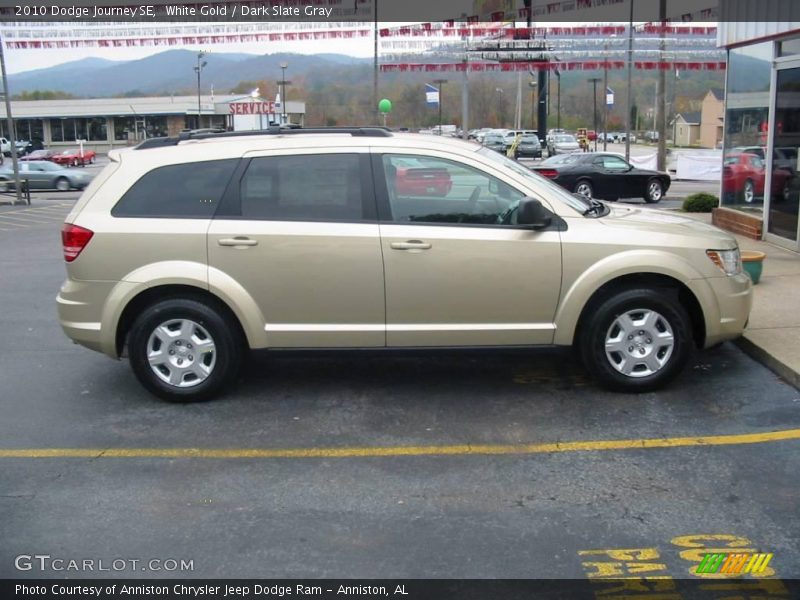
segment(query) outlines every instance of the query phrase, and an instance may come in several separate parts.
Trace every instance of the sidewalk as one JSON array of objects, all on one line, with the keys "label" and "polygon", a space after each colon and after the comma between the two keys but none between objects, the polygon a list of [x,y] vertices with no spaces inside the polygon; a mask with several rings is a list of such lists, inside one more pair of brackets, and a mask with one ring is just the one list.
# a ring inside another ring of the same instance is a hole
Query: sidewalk
[{"label": "sidewalk", "polygon": [[[800,254],[785,250],[772,244],[735,235],[742,250],[757,250],[767,254],[759,284],[754,287],[754,302],[748,326],[743,335],[737,342],[740,348],[796,387],[800,388]],[[680,213],[710,223],[710,214],[700,214]]]}]

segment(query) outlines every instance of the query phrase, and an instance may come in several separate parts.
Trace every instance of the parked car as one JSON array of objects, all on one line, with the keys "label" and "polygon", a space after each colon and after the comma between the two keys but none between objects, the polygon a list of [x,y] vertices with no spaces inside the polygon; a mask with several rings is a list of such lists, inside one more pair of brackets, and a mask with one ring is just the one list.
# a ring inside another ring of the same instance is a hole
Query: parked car
[{"label": "parked car", "polygon": [[[62,167],[50,161],[26,161],[19,163],[20,177],[28,181],[29,189],[56,189],[62,191],[73,189],[80,190],[88,186],[92,179],[92,175],[82,170],[67,168]],[[14,188],[14,176],[12,167],[8,164],[0,169],[0,191],[7,191]]]},{"label": "parked car", "polygon": [[[752,203],[757,197],[763,197],[765,191],[766,165],[763,158],[753,153],[745,152],[730,152],[724,156],[722,175],[723,193],[742,200],[746,203]],[[771,181],[772,189],[772,196],[778,200],[788,199],[792,186],[793,173],[786,169],[777,167],[773,169]]]},{"label": "parked car", "polygon": [[502,131],[495,130],[489,132],[484,135],[482,145],[492,150],[503,153],[506,151],[506,146],[505,133]]},{"label": "parked car", "polygon": [[597,132],[594,130],[588,130],[587,133],[587,137],[589,141],[593,141],[597,140]]},{"label": "parked car", "polygon": [[545,144],[548,148],[552,140],[555,135],[566,134],[567,132],[566,130],[559,128],[555,128],[549,130],[546,135]]},{"label": "parked car", "polygon": [[[67,277],[56,299],[61,327],[74,341],[115,358],[128,355],[134,374],[148,391],[175,402],[206,399],[231,388],[246,349],[421,348],[575,345],[588,371],[610,389],[639,392],[662,386],[682,371],[694,347],[706,348],[741,335],[752,304],[752,282],[742,268],[738,246],[733,235],[690,218],[632,207],[612,207],[587,196],[571,194],[525,167],[485,147],[452,138],[393,133],[379,128],[287,131],[250,135],[234,132],[147,140],[134,149],[109,152],[110,163],[97,179],[97,188],[76,203],[61,229]],[[454,183],[447,197],[389,194],[390,165],[410,158],[425,168],[446,170]]]},{"label": "parked car", "polygon": [[584,153],[575,155],[575,159],[555,166],[542,164],[532,169],[568,190],[589,198],[599,198],[609,200],[616,200],[620,198],[642,198],[648,203],[656,203],[662,200],[671,183],[671,179],[668,173],[637,168],[628,163],[624,158],[611,153]]},{"label": "parked car", "polygon": [[519,136],[519,142],[516,147],[515,154],[515,158],[525,157],[542,158],[542,147],[538,135],[535,133],[526,133]]},{"label": "parked car", "polygon": [[58,152],[54,150],[35,150],[23,157],[20,157],[19,161],[37,161],[46,160],[51,161],[52,159]]},{"label": "parked car", "polygon": [[569,134],[559,134],[554,136],[548,146],[548,156],[552,156],[558,154],[580,152],[580,146],[576,138]]},{"label": "parked car", "polygon": [[82,155],[79,148],[75,148],[64,150],[59,152],[51,158],[52,161],[58,164],[70,166],[76,166],[88,164],[92,164],[95,162],[96,154],[94,151],[88,149],[84,149]]},{"label": "parked car", "polygon": [[416,196],[445,196],[452,190],[452,182],[449,172],[443,168],[430,168],[416,159],[410,158],[396,160],[394,165],[396,172],[394,176],[394,192],[399,195]]}]

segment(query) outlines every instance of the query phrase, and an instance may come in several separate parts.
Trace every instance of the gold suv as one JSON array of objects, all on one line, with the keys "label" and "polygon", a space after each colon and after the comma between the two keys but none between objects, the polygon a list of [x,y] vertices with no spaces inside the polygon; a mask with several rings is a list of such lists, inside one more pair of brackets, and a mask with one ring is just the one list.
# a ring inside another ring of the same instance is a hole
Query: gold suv
[{"label": "gold suv", "polygon": [[212,397],[231,383],[247,349],[413,348],[577,346],[587,369],[607,388],[633,392],[657,389],[680,371],[694,347],[708,347],[741,335],[752,304],[751,280],[743,272],[736,240],[721,230],[675,214],[606,204],[569,193],[515,162],[475,144],[433,136],[392,133],[379,127],[192,134],[149,140],[132,149],[110,152],[111,162],[92,182],[66,219],[62,234],[67,277],[57,298],[61,326],[73,341],[116,358],[128,355],[135,375],[148,390],[167,400],[188,401]]}]

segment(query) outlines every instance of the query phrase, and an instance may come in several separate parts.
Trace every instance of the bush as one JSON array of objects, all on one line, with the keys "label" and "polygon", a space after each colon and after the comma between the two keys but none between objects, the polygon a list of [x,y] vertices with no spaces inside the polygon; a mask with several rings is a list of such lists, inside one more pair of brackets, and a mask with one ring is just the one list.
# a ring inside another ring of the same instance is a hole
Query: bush
[{"label": "bush", "polygon": [[719,200],[717,196],[709,193],[702,192],[689,195],[683,202],[682,209],[687,212],[710,212],[715,208],[719,206]]}]

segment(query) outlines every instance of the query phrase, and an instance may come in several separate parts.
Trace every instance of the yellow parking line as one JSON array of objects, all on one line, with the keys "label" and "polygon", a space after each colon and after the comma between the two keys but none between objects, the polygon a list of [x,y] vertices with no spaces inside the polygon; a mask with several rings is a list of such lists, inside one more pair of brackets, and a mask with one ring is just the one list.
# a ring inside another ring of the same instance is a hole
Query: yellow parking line
[{"label": "yellow parking line", "polygon": [[720,446],[752,444],[800,439],[800,428],[770,432],[711,436],[562,442],[535,444],[510,444],[488,445],[477,444],[451,445],[368,447],[322,447],[279,449],[263,448],[107,448],[40,448],[0,449],[0,458],[348,458],[463,455],[521,455],[665,448],[701,446]]}]

